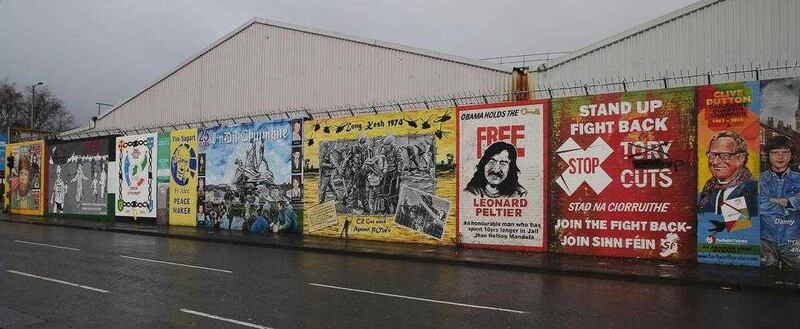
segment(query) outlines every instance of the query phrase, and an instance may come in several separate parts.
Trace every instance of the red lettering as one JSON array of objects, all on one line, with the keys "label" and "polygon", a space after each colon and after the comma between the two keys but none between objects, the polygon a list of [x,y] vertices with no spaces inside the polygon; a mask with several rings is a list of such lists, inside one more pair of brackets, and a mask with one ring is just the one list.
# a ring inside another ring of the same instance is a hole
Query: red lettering
[{"label": "red lettering", "polygon": [[488,142],[485,143],[487,140],[486,132],[488,127],[478,127],[476,133],[476,137],[477,141],[476,145],[477,149],[477,157],[480,158],[482,157],[483,146],[484,144],[488,144]]},{"label": "red lettering", "polygon": [[[505,126],[497,126],[477,127],[476,136],[477,141],[476,145],[478,158],[482,157],[484,149],[490,145],[498,141],[505,141],[509,142],[516,147],[519,140],[524,140],[525,136],[524,133],[525,125],[507,125]],[[520,158],[525,156],[525,149],[517,146],[517,157]]]},{"label": "red lettering", "polygon": [[494,127],[489,127],[488,129],[487,144],[490,145],[496,141],[497,139],[498,133],[498,129]]},{"label": "red lettering", "polygon": [[497,127],[497,140],[506,140],[510,139],[510,126],[499,126],[501,127]]},{"label": "red lettering", "polygon": [[[524,131],[524,125],[512,125],[511,128],[511,137],[510,135],[511,143],[516,147],[517,145],[517,141],[525,138]],[[521,158],[525,156],[525,149],[517,146],[517,157]]]}]

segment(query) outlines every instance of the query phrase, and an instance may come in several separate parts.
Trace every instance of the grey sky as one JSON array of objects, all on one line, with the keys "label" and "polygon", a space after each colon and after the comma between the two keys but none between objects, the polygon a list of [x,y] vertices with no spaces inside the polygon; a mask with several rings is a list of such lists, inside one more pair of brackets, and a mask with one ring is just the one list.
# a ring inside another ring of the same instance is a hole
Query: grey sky
[{"label": "grey sky", "polygon": [[694,0],[583,0],[536,1],[512,0],[475,1],[470,0],[336,1],[305,0],[301,1],[224,1],[194,0],[190,1],[0,0],[0,77],[25,85],[41,81],[65,101],[67,109],[74,113],[78,124],[85,125],[89,117],[97,113],[95,102],[115,103],[131,95],[217,39],[255,16],[273,20],[413,46],[466,57],[479,58],[535,52],[574,50],[690,4]]}]

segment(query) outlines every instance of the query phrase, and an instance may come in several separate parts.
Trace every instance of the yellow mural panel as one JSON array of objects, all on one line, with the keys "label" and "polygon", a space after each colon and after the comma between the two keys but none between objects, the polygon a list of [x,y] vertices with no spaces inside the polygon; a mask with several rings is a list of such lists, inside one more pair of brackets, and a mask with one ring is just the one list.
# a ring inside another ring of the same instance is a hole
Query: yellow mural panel
[{"label": "yellow mural panel", "polygon": [[304,183],[305,209],[331,201],[335,202],[336,224],[312,231],[305,227],[305,234],[359,239],[448,245],[455,243],[456,222],[455,215],[456,200],[455,153],[456,145],[454,107],[367,115],[351,117],[305,121],[304,149],[306,160]]},{"label": "yellow mural panel", "polygon": [[5,176],[8,180],[5,185],[6,199],[6,205],[13,214],[33,215],[40,216],[44,215],[44,192],[43,183],[44,173],[43,158],[45,145],[43,140],[7,144],[6,155],[14,158],[13,165],[13,169],[5,167]]},{"label": "yellow mural panel", "polygon": [[189,226],[196,226],[197,210],[198,161],[197,152],[199,148],[197,129],[184,129],[171,132],[170,137],[170,180],[169,203],[169,217],[170,225]]}]

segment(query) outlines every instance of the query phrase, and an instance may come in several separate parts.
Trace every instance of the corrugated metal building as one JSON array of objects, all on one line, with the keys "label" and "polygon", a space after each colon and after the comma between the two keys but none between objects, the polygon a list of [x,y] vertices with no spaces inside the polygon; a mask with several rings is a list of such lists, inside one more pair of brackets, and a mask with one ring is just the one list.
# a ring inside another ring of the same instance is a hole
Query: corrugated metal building
[{"label": "corrugated metal building", "polygon": [[800,54],[800,0],[704,0],[588,46],[555,60],[547,62],[538,67],[531,80],[538,99],[542,98],[621,91],[670,87],[760,79],[794,76],[800,75],[798,61]]},{"label": "corrugated metal building", "polygon": [[398,102],[409,99],[439,97],[457,93],[506,93],[511,89],[512,71],[495,64],[394,44],[254,18],[208,47],[129,98],[117,104],[97,119],[95,131],[114,129],[129,131],[133,129],[165,126],[235,117],[267,115],[279,117],[303,115],[305,109],[313,113],[336,107],[363,106],[367,107]]}]

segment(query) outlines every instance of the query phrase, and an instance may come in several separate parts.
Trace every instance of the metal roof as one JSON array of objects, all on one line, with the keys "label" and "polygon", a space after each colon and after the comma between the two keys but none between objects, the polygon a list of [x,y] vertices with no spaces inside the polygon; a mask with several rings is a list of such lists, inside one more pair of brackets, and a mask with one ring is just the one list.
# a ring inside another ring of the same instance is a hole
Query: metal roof
[{"label": "metal roof", "polygon": [[450,55],[434,51],[402,45],[394,43],[370,39],[313,28],[270,20],[258,17],[254,17],[231,32],[225,35],[214,42],[174,68],[161,76],[131,96],[116,104],[110,109],[98,116],[98,120],[105,117],[130,101],[187,66],[218,46],[237,35],[249,27],[254,24],[260,24],[342,40],[384,48],[417,55],[452,62],[489,70],[511,74],[512,70],[497,64],[455,55]]},{"label": "metal roof", "polygon": [[645,23],[636,26],[630,29],[589,45],[558,58],[544,63],[537,67],[537,71],[544,71],[552,68],[561,65],[592,53],[603,48],[613,46],[614,44],[639,34],[644,33],[661,25],[667,24],[682,17],[690,15],[696,12],[726,0],[704,0],[692,4]]}]

